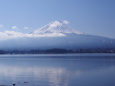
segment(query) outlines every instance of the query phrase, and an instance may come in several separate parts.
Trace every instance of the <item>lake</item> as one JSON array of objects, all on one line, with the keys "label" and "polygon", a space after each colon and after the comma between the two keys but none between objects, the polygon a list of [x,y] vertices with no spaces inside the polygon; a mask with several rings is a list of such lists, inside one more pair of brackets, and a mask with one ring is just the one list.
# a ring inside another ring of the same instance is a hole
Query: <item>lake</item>
[{"label": "lake", "polygon": [[5,85],[10,86],[14,84],[17,86],[115,86],[115,54],[42,54],[44,55],[41,54],[37,55],[0,55],[0,85]]}]

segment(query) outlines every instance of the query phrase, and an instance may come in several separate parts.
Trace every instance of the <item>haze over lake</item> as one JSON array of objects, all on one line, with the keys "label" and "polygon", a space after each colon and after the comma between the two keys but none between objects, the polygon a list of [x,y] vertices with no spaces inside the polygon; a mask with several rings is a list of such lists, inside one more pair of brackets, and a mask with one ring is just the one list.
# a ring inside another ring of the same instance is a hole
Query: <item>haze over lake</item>
[{"label": "haze over lake", "polygon": [[56,54],[48,54],[44,55],[40,54],[41,55],[1,55],[0,58],[0,85],[9,85],[16,84],[16,86],[58,86],[115,86],[115,81],[114,83],[115,77],[115,54]]}]

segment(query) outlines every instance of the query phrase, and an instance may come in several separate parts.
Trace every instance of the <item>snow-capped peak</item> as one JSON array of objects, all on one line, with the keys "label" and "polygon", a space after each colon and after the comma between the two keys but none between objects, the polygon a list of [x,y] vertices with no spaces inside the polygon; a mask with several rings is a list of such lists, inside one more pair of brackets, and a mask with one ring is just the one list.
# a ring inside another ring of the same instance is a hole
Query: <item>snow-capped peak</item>
[{"label": "snow-capped peak", "polygon": [[70,23],[66,20],[62,21],[56,21],[52,22],[47,25],[45,25],[45,26],[40,28],[40,29],[34,31],[32,34],[38,34],[42,36],[66,36],[66,34],[74,33],[75,34],[83,34],[81,32],[71,29],[73,28],[68,27],[68,23]]}]

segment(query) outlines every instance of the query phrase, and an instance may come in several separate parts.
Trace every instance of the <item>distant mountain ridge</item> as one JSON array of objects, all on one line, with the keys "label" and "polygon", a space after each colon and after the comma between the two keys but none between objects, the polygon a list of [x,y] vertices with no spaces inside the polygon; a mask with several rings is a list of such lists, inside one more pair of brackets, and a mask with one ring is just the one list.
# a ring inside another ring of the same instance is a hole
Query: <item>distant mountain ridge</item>
[{"label": "distant mountain ridge", "polygon": [[[11,31],[13,32],[9,31],[0,34],[0,37],[4,37],[4,40],[1,40],[0,43],[0,49],[51,49],[55,48],[64,49],[84,49],[101,48],[115,48],[115,39],[111,39],[106,37],[98,36],[87,34],[85,34],[81,32],[75,30],[71,28],[67,25],[68,23],[68,21],[55,21],[53,22],[52,22],[30,33],[26,33],[26,34],[19,32]],[[5,38],[6,36],[6,40]]]}]

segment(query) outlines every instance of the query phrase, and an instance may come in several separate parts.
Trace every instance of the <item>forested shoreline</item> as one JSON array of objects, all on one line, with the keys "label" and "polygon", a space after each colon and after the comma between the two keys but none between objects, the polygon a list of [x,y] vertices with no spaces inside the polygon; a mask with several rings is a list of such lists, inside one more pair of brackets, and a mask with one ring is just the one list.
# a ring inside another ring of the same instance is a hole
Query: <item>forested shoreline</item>
[{"label": "forested shoreline", "polygon": [[73,49],[69,50],[65,49],[59,49],[55,48],[53,49],[39,50],[39,49],[25,50],[0,50],[0,54],[60,54],[73,53],[115,53],[115,49],[103,49],[99,48],[95,49]]}]

